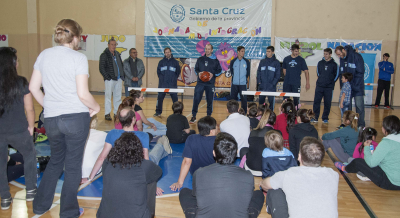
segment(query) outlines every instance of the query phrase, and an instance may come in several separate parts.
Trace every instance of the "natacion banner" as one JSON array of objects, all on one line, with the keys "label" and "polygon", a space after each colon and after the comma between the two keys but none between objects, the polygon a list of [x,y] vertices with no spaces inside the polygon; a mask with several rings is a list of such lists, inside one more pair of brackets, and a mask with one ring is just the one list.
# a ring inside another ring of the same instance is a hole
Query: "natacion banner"
[{"label": "natacion banner", "polygon": [[262,59],[265,55],[266,49],[271,43],[271,16],[272,0],[223,0],[217,1],[181,0],[146,0],[145,4],[145,57],[164,57],[164,47],[170,47],[174,57],[185,58],[197,58],[204,54],[204,49],[205,45],[210,43],[214,48],[214,53],[221,62],[220,58],[232,60],[235,56],[236,46],[244,46],[246,50],[245,57],[251,59]]}]

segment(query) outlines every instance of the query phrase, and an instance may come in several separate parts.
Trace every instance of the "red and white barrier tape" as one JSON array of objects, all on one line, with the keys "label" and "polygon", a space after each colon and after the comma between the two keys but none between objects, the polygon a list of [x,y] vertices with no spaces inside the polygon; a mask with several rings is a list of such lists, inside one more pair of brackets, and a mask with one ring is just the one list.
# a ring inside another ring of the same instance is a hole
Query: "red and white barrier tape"
[{"label": "red and white barrier tape", "polygon": [[[365,83],[366,86],[378,86],[378,84],[376,83]],[[394,87],[394,84],[391,84],[391,87]]]},{"label": "red and white barrier tape", "polygon": [[133,90],[138,90],[142,92],[162,92],[179,93],[184,93],[184,89],[174,89],[158,88],[148,88],[132,87],[128,87],[128,91]]},{"label": "red and white barrier tape", "polygon": [[300,93],[296,93],[282,92],[269,92],[253,91],[242,91],[242,95],[253,95],[270,96],[277,96],[294,97],[300,97]]}]

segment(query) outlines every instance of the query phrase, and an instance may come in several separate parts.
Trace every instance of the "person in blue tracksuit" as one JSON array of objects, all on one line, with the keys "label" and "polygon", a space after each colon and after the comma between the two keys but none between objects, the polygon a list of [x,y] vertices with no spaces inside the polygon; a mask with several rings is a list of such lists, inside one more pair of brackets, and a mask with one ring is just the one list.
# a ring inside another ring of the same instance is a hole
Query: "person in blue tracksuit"
[{"label": "person in blue tracksuit", "polygon": [[[192,111],[192,117],[190,123],[196,122],[196,115],[198,111],[198,106],[202,98],[204,90],[206,94],[207,108],[207,116],[211,116],[213,107],[213,100],[215,88],[215,78],[222,73],[222,69],[219,61],[213,53],[213,47],[210,43],[205,46],[205,55],[197,59],[195,67],[195,71],[198,76],[197,83],[194,91],[194,95]],[[204,72],[202,71],[206,71],[211,73],[211,78],[209,82],[204,82],[200,79],[200,75]]]},{"label": "person in blue tracksuit", "polygon": [[390,55],[386,52],[383,56],[383,61],[382,61],[378,63],[379,69],[379,78],[378,83],[377,94],[375,104],[375,108],[378,108],[379,106],[383,90],[385,90],[385,105],[384,103],[385,108],[390,108],[389,103],[389,97],[391,74],[395,73],[394,72],[394,68],[392,63],[387,61],[389,60]]},{"label": "person in blue tracksuit", "polygon": [[[279,80],[280,76],[280,63],[276,58],[274,52],[274,47],[272,46],[268,46],[266,52],[266,58],[261,60],[258,67],[257,74],[257,83],[259,86],[258,91],[263,91],[276,92],[276,86]],[[273,112],[274,108],[275,100],[275,96],[268,96],[269,106],[269,107]],[[266,96],[259,96],[259,103],[260,105],[266,102],[265,101]]]},{"label": "person in blue tracksuit", "polygon": [[[178,62],[173,56],[171,52],[171,49],[167,47],[164,50],[165,57],[159,62],[157,69],[157,74],[159,78],[159,83],[158,88],[177,88],[177,80],[181,71],[180,66]],[[157,101],[156,112],[153,116],[161,116],[163,103],[164,98],[167,93],[163,92],[159,92],[158,95]],[[173,103],[177,101],[178,101],[177,93],[169,93],[172,99]]]},{"label": "person in blue tracksuit", "polygon": [[[365,72],[364,61],[361,54],[357,53],[351,45],[344,46],[346,47],[341,46],[337,46],[335,50],[336,55],[340,58],[339,78],[341,78],[342,74],[347,72],[352,74],[353,78],[350,83],[352,89],[351,93],[351,97],[350,101],[349,110],[352,110],[352,100],[354,97],[355,101],[356,111],[359,115],[358,126],[361,127],[365,127],[365,122],[364,117],[365,119],[364,100],[364,74]],[[341,87],[342,85],[341,81],[340,83]]]},{"label": "person in blue tracksuit", "polygon": [[237,52],[238,56],[231,61],[230,64],[229,68],[232,75],[231,94],[231,99],[233,99],[237,100],[238,94],[239,93],[241,100],[241,106],[244,110],[244,111],[247,115],[247,97],[242,95],[242,91],[247,91],[247,82],[250,75],[250,62],[248,59],[244,58],[245,50],[246,49],[242,46],[238,46],[240,47],[237,47]]},{"label": "person in blue tracksuit", "polygon": [[314,99],[313,110],[315,114],[315,118],[311,119],[311,122],[318,122],[320,111],[320,106],[323,97],[324,99],[324,111],[322,117],[323,123],[328,123],[330,110],[331,106],[332,98],[334,87],[339,75],[339,69],[337,64],[332,57],[332,49],[326,48],[324,51],[324,58],[318,62],[317,67],[317,72],[318,78],[316,83],[316,87]]},{"label": "person in blue tracksuit", "polygon": [[[283,92],[300,93],[301,87],[301,72],[304,71],[306,79],[306,92],[310,89],[309,77],[309,73],[307,65],[304,58],[300,56],[300,48],[298,44],[293,44],[291,47],[292,54],[284,58],[282,66],[285,77],[283,85]],[[294,97],[294,104],[297,109],[299,102],[299,97]],[[284,97],[285,100],[288,97]]]}]

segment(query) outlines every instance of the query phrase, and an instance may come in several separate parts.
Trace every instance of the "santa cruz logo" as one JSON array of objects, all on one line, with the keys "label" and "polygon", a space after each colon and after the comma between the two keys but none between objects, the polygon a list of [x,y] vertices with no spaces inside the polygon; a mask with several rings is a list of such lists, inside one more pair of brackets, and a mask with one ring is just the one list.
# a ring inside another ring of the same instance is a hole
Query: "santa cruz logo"
[{"label": "santa cruz logo", "polygon": [[365,63],[364,62],[365,71],[364,76],[364,80],[368,78],[370,73],[370,69],[368,65]]},{"label": "santa cruz logo", "polygon": [[179,23],[184,20],[185,16],[185,10],[183,6],[179,5],[174,5],[171,9],[170,13],[170,17],[174,22]]}]

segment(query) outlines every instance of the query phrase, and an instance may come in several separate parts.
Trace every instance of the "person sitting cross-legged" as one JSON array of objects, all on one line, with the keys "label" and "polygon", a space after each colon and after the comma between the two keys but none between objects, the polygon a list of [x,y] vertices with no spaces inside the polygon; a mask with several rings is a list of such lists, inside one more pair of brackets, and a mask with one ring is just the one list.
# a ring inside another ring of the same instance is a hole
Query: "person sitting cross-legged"
[{"label": "person sitting cross-legged", "polygon": [[217,124],[215,119],[210,116],[202,117],[198,122],[198,126],[199,134],[194,134],[189,136],[186,141],[182,156],[183,158],[179,176],[178,181],[170,186],[172,191],[178,191],[183,185],[183,183],[189,171],[193,175],[198,168],[207,166],[211,164],[215,163],[213,155],[213,148],[216,134],[217,130]]},{"label": "person sitting cross-legged", "polygon": [[115,141],[113,149],[111,148],[103,165],[103,184],[102,199],[97,214],[97,218],[110,217],[126,217],[149,218],[154,216],[155,212],[155,205],[157,180],[161,177],[162,173],[161,168],[151,161],[144,159],[144,156],[142,144],[135,132],[125,132]]},{"label": "person sitting cross-legged", "polygon": [[338,201],[337,199],[339,176],[333,169],[320,166],[325,154],[325,150],[323,144],[318,139],[311,137],[305,137],[300,144],[300,152],[298,158],[300,165],[299,167],[292,167],[286,170],[275,173],[272,177],[268,177],[262,180],[260,184],[263,190],[268,191],[266,203],[267,205],[267,212],[271,214],[272,218],[285,218],[289,217],[293,218],[302,217],[312,218],[329,217],[338,217]]},{"label": "person sitting cross-legged", "polygon": [[[98,157],[96,162],[94,165],[89,177],[81,180],[81,183],[85,183],[94,179],[95,175],[97,174],[110,151],[114,146],[116,140],[121,137],[124,132],[133,132],[139,139],[143,147],[143,151],[144,159],[153,161],[157,166],[161,159],[167,156],[172,153],[172,149],[166,136],[162,136],[157,142],[149,154],[149,136],[146,132],[134,131],[134,126],[136,121],[134,109],[131,107],[126,107],[120,111],[120,114],[118,114],[118,118],[123,128],[122,130],[116,129],[111,130],[107,135],[105,141],[104,147],[102,151]],[[162,195],[163,191],[161,188],[157,188],[157,195]]]},{"label": "person sitting cross-legged", "polygon": [[264,194],[259,190],[254,191],[254,178],[250,172],[234,165],[235,160],[238,147],[235,138],[228,133],[221,132],[216,136],[213,153],[217,162],[206,167],[198,169],[193,176],[193,190],[186,188],[182,189],[179,195],[179,200],[186,217],[194,217],[198,218],[207,217],[248,217],[252,218],[258,216],[263,206],[264,200]]}]

